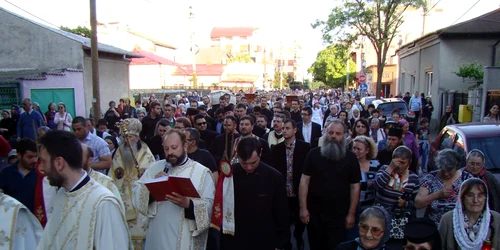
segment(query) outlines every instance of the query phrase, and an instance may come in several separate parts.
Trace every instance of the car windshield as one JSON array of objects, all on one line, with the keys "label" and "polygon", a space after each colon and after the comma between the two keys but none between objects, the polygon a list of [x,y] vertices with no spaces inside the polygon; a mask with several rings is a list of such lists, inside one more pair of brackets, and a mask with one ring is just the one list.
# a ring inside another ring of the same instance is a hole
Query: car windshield
[{"label": "car windshield", "polygon": [[397,108],[398,109],[399,109],[402,114],[407,114],[407,110],[406,103],[402,102],[391,102],[389,103],[382,103],[377,106],[377,109],[380,110],[382,114],[386,116],[390,116],[393,110]]},{"label": "car windshield", "polygon": [[491,170],[500,170],[500,157],[496,157],[496,154],[498,154],[498,148],[500,148],[500,136],[495,137],[475,138],[468,138],[468,145],[469,151],[473,149],[477,149],[482,151],[485,155],[486,161],[485,165],[486,169]]}]

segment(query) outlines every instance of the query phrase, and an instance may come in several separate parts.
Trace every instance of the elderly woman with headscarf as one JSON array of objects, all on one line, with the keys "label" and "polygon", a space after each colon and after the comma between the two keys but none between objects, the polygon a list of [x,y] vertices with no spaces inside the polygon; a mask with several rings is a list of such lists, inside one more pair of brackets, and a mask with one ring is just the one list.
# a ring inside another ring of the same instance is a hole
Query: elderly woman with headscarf
[{"label": "elderly woman with headscarf", "polygon": [[390,215],[383,207],[377,206],[373,206],[363,211],[360,216],[359,229],[359,237],[354,240],[342,243],[335,248],[337,250],[356,250],[360,249],[369,250],[381,250],[386,249],[385,244],[389,238],[389,232],[391,229],[391,224]]},{"label": "elderly woman with headscarf", "polygon": [[458,199],[458,194],[463,181],[471,177],[470,174],[462,170],[458,170],[458,166],[461,158],[459,154],[451,149],[445,149],[439,152],[435,160],[438,169],[427,174],[422,181],[420,189],[415,200],[416,209],[426,208],[425,215],[434,221],[438,227],[442,216],[447,212],[455,208],[456,203]]},{"label": "elderly woman with headscarf", "polygon": [[464,169],[464,171],[469,173],[475,177],[480,179],[487,185],[489,192],[488,194],[489,198],[489,208],[497,212],[500,212],[500,183],[493,174],[486,170],[485,165],[485,156],[481,151],[477,149],[473,149],[467,154],[466,161],[466,166]]},{"label": "elderly woman with headscarf", "polygon": [[[413,158],[412,153],[406,146],[399,146],[393,151],[392,160],[389,165],[382,166],[377,173],[374,183],[374,187],[376,191],[374,204],[383,206],[392,215],[391,219],[393,219],[395,223],[399,223],[403,222],[414,217],[415,211],[414,199],[418,192],[420,184],[419,176],[409,170],[410,165]],[[402,228],[398,227],[397,228],[393,227],[394,231],[391,234],[391,238],[397,241],[403,239],[403,235]],[[403,245],[403,242],[394,242],[397,244]]]},{"label": "elderly woman with headscarf", "polygon": [[[488,205],[488,188],[482,180],[475,178],[470,178],[462,183],[456,207],[452,210],[443,215],[439,228],[442,239],[442,249],[446,249],[453,250],[458,249],[469,250],[496,249],[500,249],[500,238],[498,232],[500,229],[500,214],[489,209]],[[487,246],[490,248],[482,248]]]}]

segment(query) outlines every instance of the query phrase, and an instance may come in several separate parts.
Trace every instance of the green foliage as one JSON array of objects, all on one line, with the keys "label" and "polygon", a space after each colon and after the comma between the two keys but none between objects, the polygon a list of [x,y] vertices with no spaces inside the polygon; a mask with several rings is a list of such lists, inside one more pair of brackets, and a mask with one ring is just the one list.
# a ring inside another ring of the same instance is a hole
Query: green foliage
[{"label": "green foliage", "polygon": [[316,81],[312,81],[309,85],[310,89],[315,90],[322,88],[325,88],[326,87],[324,83],[322,82]]},{"label": "green foliage", "polygon": [[377,94],[378,99],[381,88],[381,80],[387,56],[391,43],[398,33],[398,29],[403,22],[403,15],[405,11],[411,8],[418,8],[426,6],[424,0],[344,0],[340,6],[333,8],[326,21],[318,20],[312,24],[313,28],[321,28],[324,41],[330,43],[336,43],[340,44],[346,48],[349,48],[358,41],[360,37],[366,37],[373,47],[377,56],[378,77]]},{"label": "green foliage", "polygon": [[241,53],[243,54],[238,54],[235,56],[228,58],[228,62],[232,62],[249,63],[254,62],[250,56],[249,54],[245,54]]},{"label": "green foliage", "polygon": [[280,73],[279,71],[275,71],[274,76],[272,83],[273,88],[278,89],[282,88],[281,87],[280,81],[281,79],[282,87],[283,88],[287,88],[289,85],[290,76],[285,72],[282,73],[282,77],[280,77]]},{"label": "green foliage", "polygon": [[484,68],[484,66],[477,62],[473,62],[475,63],[461,65],[459,68],[458,72],[452,72],[459,77],[462,77],[464,81],[468,79],[475,81],[479,81],[483,80],[484,76],[483,66]]},{"label": "green foliage", "polygon": [[68,27],[62,26],[60,26],[60,28],[61,30],[76,34],[84,37],[91,38],[91,30],[84,26],[79,26],[76,28],[72,29]]},{"label": "green foliage", "polygon": [[[347,51],[344,47],[340,45],[335,44],[329,46],[325,49],[319,52],[315,61],[307,71],[313,75],[315,81],[323,82],[326,85],[335,88],[343,86],[346,82],[347,60]],[[352,58],[349,58],[349,65],[350,79],[353,79],[356,70],[356,66]]]}]

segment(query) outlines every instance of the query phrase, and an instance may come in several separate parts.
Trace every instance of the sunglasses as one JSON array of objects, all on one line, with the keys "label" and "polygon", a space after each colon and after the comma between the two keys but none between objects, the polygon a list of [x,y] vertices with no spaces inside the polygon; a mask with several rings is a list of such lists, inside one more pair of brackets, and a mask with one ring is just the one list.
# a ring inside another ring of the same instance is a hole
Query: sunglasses
[{"label": "sunglasses", "polygon": [[57,108],[62,109],[65,107],[61,106]]},{"label": "sunglasses", "polygon": [[381,235],[384,231],[382,229],[375,227],[371,227],[365,224],[359,224],[359,230],[361,234],[366,234],[369,230],[373,236],[377,237]]},{"label": "sunglasses", "polygon": [[205,125],[208,123],[206,122],[201,122],[196,124],[199,126]]}]

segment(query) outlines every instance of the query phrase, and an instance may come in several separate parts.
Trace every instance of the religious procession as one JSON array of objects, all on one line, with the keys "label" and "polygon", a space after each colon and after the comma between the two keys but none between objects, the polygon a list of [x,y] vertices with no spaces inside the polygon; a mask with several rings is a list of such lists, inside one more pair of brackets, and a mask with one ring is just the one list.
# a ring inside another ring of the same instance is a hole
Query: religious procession
[{"label": "religious procession", "polygon": [[[387,111],[383,104],[363,102],[357,90],[317,89],[244,93],[227,91],[216,97],[189,91],[175,96],[150,96],[131,103],[130,99],[109,102],[109,109],[99,117],[71,117],[64,103],[49,103],[47,113],[42,114],[39,105],[28,98],[2,112],[0,144],[2,161],[0,175],[0,249],[27,250],[80,250],[84,249],[113,250],[241,250],[310,249],[314,250],[385,249],[427,250],[446,249],[500,249],[500,185],[498,179],[484,167],[493,159],[478,148],[463,152],[449,148],[429,149],[439,130],[456,124],[451,108],[440,119],[443,126],[434,131],[428,127],[432,111],[423,96],[406,94],[390,99],[401,107]],[[490,116],[500,121],[496,103],[490,110]]]}]

